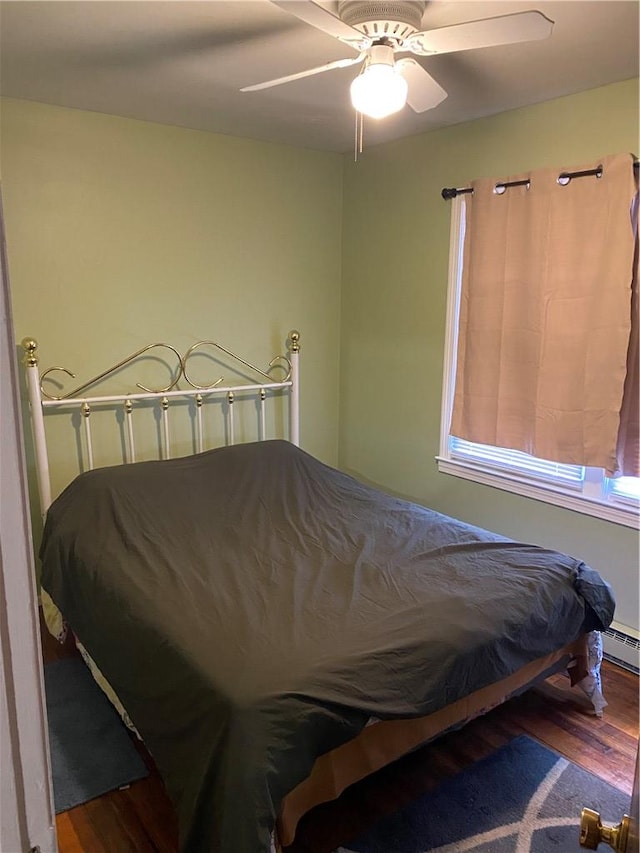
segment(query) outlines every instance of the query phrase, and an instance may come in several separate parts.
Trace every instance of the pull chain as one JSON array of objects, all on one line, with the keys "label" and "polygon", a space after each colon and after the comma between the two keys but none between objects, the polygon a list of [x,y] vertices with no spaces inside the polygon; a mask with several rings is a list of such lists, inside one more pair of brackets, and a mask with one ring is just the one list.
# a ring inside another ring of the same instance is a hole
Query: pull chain
[{"label": "pull chain", "polygon": [[363,152],[363,113],[356,111],[355,114],[354,162],[358,162],[358,154]]}]

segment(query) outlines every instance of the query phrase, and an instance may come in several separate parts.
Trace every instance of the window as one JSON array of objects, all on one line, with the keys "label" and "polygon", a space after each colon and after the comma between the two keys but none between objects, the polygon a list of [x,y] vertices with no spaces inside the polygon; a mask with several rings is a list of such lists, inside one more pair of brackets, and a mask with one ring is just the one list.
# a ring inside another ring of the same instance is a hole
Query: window
[{"label": "window", "polygon": [[457,342],[457,326],[462,275],[465,216],[464,196],[458,196],[452,200],[449,284],[441,422],[441,441],[438,465],[440,471],[636,528],[639,528],[640,490],[640,478],[624,477],[613,479],[606,477],[603,469],[563,464],[536,458],[520,451],[469,442],[450,435],[449,430],[455,381]]}]

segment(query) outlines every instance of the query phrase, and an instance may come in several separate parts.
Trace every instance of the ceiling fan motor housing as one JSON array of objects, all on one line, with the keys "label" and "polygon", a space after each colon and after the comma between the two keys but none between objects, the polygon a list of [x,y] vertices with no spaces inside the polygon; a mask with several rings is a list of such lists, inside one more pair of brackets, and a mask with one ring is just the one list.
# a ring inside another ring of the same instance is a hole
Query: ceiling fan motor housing
[{"label": "ceiling fan motor housing", "polygon": [[374,40],[385,38],[401,41],[407,38],[420,29],[422,18],[426,5],[426,0],[396,0],[396,2],[386,2],[386,0],[339,0],[338,7],[338,14],[342,21]]}]

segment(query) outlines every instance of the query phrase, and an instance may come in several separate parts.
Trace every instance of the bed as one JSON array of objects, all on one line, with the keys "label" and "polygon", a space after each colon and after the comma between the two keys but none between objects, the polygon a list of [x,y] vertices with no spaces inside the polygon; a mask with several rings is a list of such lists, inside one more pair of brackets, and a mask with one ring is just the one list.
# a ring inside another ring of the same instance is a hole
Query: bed
[{"label": "bed", "polygon": [[[567,555],[508,539],[375,490],[312,457],[298,446],[298,333],[293,334],[288,355],[273,363],[286,368],[284,380],[245,384],[261,408],[267,390],[285,398],[290,413],[288,440],[267,435],[263,416],[256,440],[235,441],[229,422],[229,396],[245,393],[239,385],[192,389],[202,396],[221,394],[227,402],[226,446],[206,450],[197,427],[194,452],[174,458],[151,460],[92,467],[75,476],[48,508],[41,548],[42,584],[132,721],[154,757],[178,811],[182,850],[224,853],[257,853],[291,841],[300,814],[388,761],[476,715],[571,661],[575,681],[588,676],[586,638],[610,625],[614,604],[610,589],[596,571]],[[44,400],[33,340],[25,345],[41,496],[47,498],[48,464],[43,416],[48,408],[91,410],[103,397]],[[170,391],[157,391],[161,411]]]}]

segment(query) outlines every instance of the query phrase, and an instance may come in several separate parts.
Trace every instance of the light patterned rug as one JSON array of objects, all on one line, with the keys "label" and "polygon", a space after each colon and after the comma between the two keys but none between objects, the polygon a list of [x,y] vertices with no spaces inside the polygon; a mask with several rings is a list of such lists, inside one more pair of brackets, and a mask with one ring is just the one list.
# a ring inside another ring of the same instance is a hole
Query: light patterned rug
[{"label": "light patterned rug", "polygon": [[617,824],[630,807],[630,797],[526,736],[519,736],[487,758],[474,764],[401,810],[379,821],[367,834],[339,849],[336,853],[580,853],[579,826],[582,807],[588,807],[599,812],[604,823]]}]

